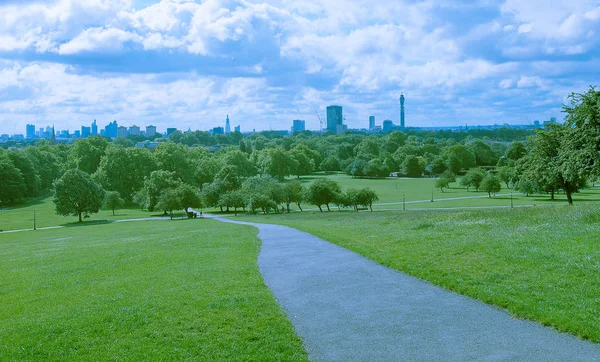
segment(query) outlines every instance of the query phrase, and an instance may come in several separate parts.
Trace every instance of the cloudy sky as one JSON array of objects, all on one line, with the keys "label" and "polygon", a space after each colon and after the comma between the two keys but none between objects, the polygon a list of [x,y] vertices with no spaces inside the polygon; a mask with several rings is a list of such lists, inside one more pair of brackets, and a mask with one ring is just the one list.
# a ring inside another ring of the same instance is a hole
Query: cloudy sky
[{"label": "cloudy sky", "polygon": [[473,0],[469,1],[449,0],[416,1],[400,0],[214,0],[198,1],[176,0],[66,0],[48,1],[0,0],[0,133],[24,133],[26,122],[39,127],[54,123],[58,129],[75,129],[96,119],[101,128],[115,118],[121,126],[157,124],[160,131],[169,126],[205,130],[223,123],[228,113],[233,125],[242,124],[242,131],[257,129],[289,129],[292,119],[306,119],[307,128],[318,129],[315,110],[324,118],[326,105],[342,104],[348,127],[367,127],[369,115],[375,115],[378,125],[386,118],[398,123],[400,92],[406,95],[407,126],[434,126],[506,123],[523,124],[555,117],[562,120],[561,107],[570,91],[583,92],[591,84],[600,84],[600,3],[596,0]]}]

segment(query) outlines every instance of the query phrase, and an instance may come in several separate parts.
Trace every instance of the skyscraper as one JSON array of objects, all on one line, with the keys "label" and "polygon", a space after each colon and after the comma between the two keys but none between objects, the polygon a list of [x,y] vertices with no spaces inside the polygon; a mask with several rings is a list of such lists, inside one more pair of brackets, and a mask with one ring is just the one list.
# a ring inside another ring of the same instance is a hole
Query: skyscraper
[{"label": "skyscraper", "polygon": [[81,127],[81,137],[85,138],[89,136],[90,136],[91,129],[90,127],[82,126]]},{"label": "skyscraper", "polygon": [[117,129],[117,138],[126,138],[128,134],[127,127],[123,126],[119,126]]},{"label": "skyscraper", "polygon": [[372,131],[375,129],[375,118],[374,116],[370,116],[369,119],[369,130]]},{"label": "skyscraper", "polygon": [[405,98],[403,94],[404,93],[401,93],[400,100],[400,126],[403,130],[405,127],[405,110],[404,106]]},{"label": "skyscraper", "polygon": [[155,136],[156,132],[156,127],[152,125],[148,125],[150,126],[146,126],[146,135],[147,137],[151,137]]},{"label": "skyscraper", "polygon": [[[110,122],[106,127],[105,125],[105,136],[109,137],[110,138],[115,138],[117,137],[117,133],[118,125],[116,120],[112,121],[114,122]],[[92,125],[92,133],[93,131],[93,126],[95,125]]]},{"label": "skyscraper", "polygon": [[305,121],[303,120],[293,120],[292,132],[301,132],[305,130]]},{"label": "skyscraper", "polygon": [[230,127],[230,121],[228,117],[228,116],[227,114],[226,121],[225,130],[225,134],[229,134],[231,132]]},{"label": "skyscraper", "polygon": [[27,124],[26,127],[26,137],[27,139],[31,139],[35,138],[35,125],[29,124]]},{"label": "skyscraper", "polygon": [[389,120],[384,120],[383,123],[383,131],[384,133],[388,133],[391,132],[394,126],[393,121]]},{"label": "skyscraper", "polygon": [[98,128],[96,122],[95,118],[91,126],[91,135],[94,136],[98,134]]},{"label": "skyscraper", "polygon": [[327,107],[327,131],[337,133],[339,129],[343,129],[343,115],[341,106],[332,105]]},{"label": "skyscraper", "polygon": [[236,126],[235,127],[235,132],[237,132],[241,133],[241,127],[242,126],[238,125]]},{"label": "skyscraper", "polygon": [[129,132],[127,132],[131,135],[134,135],[139,136],[140,134],[140,127],[135,125],[129,127]]}]

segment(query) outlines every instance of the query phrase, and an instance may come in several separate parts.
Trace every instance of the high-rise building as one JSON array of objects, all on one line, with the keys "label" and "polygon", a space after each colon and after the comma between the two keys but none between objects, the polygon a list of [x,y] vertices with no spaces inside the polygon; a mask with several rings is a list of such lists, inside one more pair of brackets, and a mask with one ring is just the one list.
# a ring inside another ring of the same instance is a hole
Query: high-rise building
[{"label": "high-rise building", "polygon": [[370,116],[369,119],[369,130],[372,131],[375,129],[375,116]]},{"label": "high-rise building", "polygon": [[403,130],[405,127],[405,107],[404,109],[405,98],[403,94],[404,93],[401,93],[400,100],[400,126]]},{"label": "high-rise building", "polygon": [[109,137],[110,138],[115,138],[117,137],[117,133],[118,125],[116,120],[113,120],[115,121],[109,123],[105,128],[105,136]]},{"label": "high-rise building", "polygon": [[235,132],[241,133],[241,127],[242,126],[239,125],[235,126]]},{"label": "high-rise building", "polygon": [[222,127],[214,127],[211,131],[212,134],[224,134],[224,128]]},{"label": "high-rise building", "polygon": [[81,137],[85,138],[90,136],[91,130],[91,128],[90,127],[82,126],[81,129]]},{"label": "high-rise building", "polygon": [[26,137],[27,139],[31,139],[35,138],[35,125],[29,124],[27,124],[26,127]]},{"label": "high-rise building", "polygon": [[387,133],[391,132],[394,127],[393,121],[389,120],[384,120],[383,123],[383,132]]},{"label": "high-rise building", "polygon": [[130,125],[129,131],[129,135],[134,135],[139,136],[140,134],[140,127],[135,125],[131,126]]},{"label": "high-rise building", "polygon": [[73,134],[74,137],[76,138],[80,138],[81,136],[81,134],[79,130],[75,130]]},{"label": "high-rise building", "polygon": [[327,131],[335,133],[339,133],[340,128],[343,129],[343,115],[341,106],[332,105],[327,107]]},{"label": "high-rise building", "polygon": [[116,137],[119,138],[126,138],[128,134],[127,129],[127,127],[123,126],[119,126],[117,129],[117,133]]},{"label": "high-rise building", "polygon": [[148,125],[150,126],[146,126],[146,135],[147,137],[151,137],[155,136],[156,132],[156,127],[152,125]]},{"label": "high-rise building", "polygon": [[42,127],[40,127],[37,135],[38,135],[39,138],[44,138],[44,128]]},{"label": "high-rise building", "polygon": [[98,134],[98,129],[97,124],[95,118],[91,126],[91,135],[94,136]]},{"label": "high-rise building", "polygon": [[176,131],[177,131],[177,128],[167,128],[167,136],[169,136]]},{"label": "high-rise building", "polygon": [[305,121],[303,120],[293,120],[292,132],[301,132],[305,130]]},{"label": "high-rise building", "polygon": [[228,117],[228,116],[227,114],[226,121],[225,130],[225,134],[229,134],[231,132],[230,127],[230,121]]}]

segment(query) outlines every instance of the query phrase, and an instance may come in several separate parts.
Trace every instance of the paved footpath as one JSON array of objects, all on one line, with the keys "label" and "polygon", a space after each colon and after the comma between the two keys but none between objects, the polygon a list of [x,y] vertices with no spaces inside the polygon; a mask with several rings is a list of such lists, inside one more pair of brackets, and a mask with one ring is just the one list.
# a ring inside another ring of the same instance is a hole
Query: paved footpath
[{"label": "paved footpath", "polygon": [[504,311],[467,297],[450,292],[376,263],[355,253],[298,230],[283,226],[237,222],[221,218],[214,218],[220,221],[251,225],[258,228],[262,246],[258,262],[266,284],[270,288],[290,319],[313,361],[600,361],[600,346],[531,322],[515,319]]}]

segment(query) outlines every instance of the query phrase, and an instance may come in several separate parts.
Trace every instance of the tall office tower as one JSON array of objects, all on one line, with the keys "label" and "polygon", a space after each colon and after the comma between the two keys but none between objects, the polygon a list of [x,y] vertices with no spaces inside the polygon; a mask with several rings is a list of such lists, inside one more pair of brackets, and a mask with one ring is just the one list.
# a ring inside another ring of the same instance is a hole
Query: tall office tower
[{"label": "tall office tower", "polygon": [[38,133],[39,131],[38,136],[40,138],[44,138],[44,128],[42,127],[40,127]]},{"label": "tall office tower", "polygon": [[140,134],[140,127],[135,125],[131,126],[130,126],[129,130],[129,134],[139,136]]},{"label": "tall office tower", "polygon": [[375,129],[375,118],[374,116],[370,116],[369,119],[369,130],[372,131]]},{"label": "tall office tower", "polygon": [[177,131],[177,128],[167,128],[166,133],[167,131],[167,136],[169,136],[176,131]]},{"label": "tall office tower", "polygon": [[118,125],[116,120],[112,121],[114,122],[110,122],[106,127],[105,125],[105,136],[109,137],[110,138],[115,138],[117,137],[117,133]]},{"label": "tall office tower", "polygon": [[292,132],[301,132],[305,130],[305,121],[303,120],[293,120]]},{"label": "tall office tower", "polygon": [[241,133],[241,127],[242,126],[238,125],[236,126],[235,127],[235,132],[237,132]]},{"label": "tall office tower", "polygon": [[340,106],[333,105],[327,107],[327,131],[335,133],[338,133],[338,129],[343,128],[343,120],[342,107]]},{"label": "tall office tower", "polygon": [[404,93],[401,93],[400,100],[400,125],[403,130],[405,127],[405,110],[404,106],[405,98],[403,94]]},{"label": "tall office tower", "polygon": [[84,138],[89,137],[90,135],[91,130],[90,127],[82,126],[81,129],[81,137]]},{"label": "tall office tower", "polygon": [[225,134],[229,134],[231,132],[230,127],[230,121],[228,117],[228,116],[227,114],[226,121],[225,130]]},{"label": "tall office tower", "polygon": [[117,129],[117,138],[126,138],[128,134],[127,127],[123,126],[119,126]]},{"label": "tall office tower", "polygon": [[91,126],[91,135],[94,136],[98,134],[98,128],[96,122],[95,118]]},{"label": "tall office tower", "polygon": [[156,127],[152,125],[148,125],[150,126],[146,126],[146,137],[151,137],[155,136],[156,132]]},{"label": "tall office tower", "polygon": [[35,138],[35,125],[29,124],[27,124],[26,127],[26,137],[27,139],[31,139]]}]

